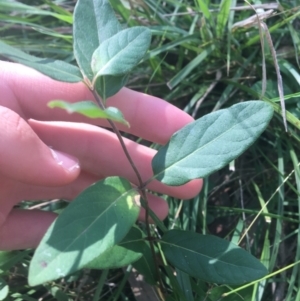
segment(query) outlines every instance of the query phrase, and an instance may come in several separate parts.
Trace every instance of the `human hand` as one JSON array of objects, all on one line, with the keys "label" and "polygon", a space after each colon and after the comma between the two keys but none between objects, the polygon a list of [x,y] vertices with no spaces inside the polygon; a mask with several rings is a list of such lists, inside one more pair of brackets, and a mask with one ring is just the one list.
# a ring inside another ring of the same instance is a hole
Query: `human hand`
[{"label": "human hand", "polygon": [[[116,175],[126,178],[132,183],[137,185],[137,179],[120,146],[115,134],[103,128],[94,125],[108,126],[107,121],[88,119],[78,114],[70,114],[60,109],[48,109],[47,104],[50,100],[59,99],[71,102],[94,99],[83,83],[69,84],[55,81],[31,69],[21,65],[0,61],[0,202],[0,249],[7,250],[36,247],[49,226],[56,217],[54,213],[45,211],[12,209],[22,200],[38,200],[62,198],[72,200],[84,189],[96,181],[106,177]],[[173,133],[191,121],[191,117],[175,107],[160,99],[124,88],[117,94],[108,100],[108,105],[118,107],[131,125],[130,129],[118,124],[119,129],[156,143],[165,144]],[[125,143],[144,181],[152,176],[151,161],[156,151],[125,138]],[[146,187],[151,190],[187,200],[194,196],[201,190],[202,180],[195,180],[179,187],[169,187],[157,181],[153,181]],[[162,220],[168,213],[167,202],[149,193],[149,206]],[[145,212],[141,210],[140,218],[142,220]]]}]

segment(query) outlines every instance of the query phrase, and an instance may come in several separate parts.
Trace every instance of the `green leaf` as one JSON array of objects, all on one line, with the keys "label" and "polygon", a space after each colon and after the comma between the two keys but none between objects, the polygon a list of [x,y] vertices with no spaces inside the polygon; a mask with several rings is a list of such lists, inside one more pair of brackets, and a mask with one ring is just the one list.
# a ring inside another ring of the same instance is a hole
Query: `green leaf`
[{"label": "green leaf", "polygon": [[[253,286],[247,287],[234,293],[229,295],[230,296],[225,296],[230,290],[231,289],[226,286],[216,286],[211,288],[211,290],[209,290],[209,295],[210,299],[207,301],[251,301],[253,300],[252,296],[254,291]],[[258,297],[257,300],[262,300],[262,299]]]},{"label": "green leaf", "polygon": [[193,59],[176,74],[167,84],[167,86],[171,89],[172,89],[180,83],[186,80],[187,76],[207,58],[213,52],[215,48],[215,44],[213,44],[206,47],[202,50],[200,54]]},{"label": "green leaf", "polygon": [[74,103],[70,103],[63,101],[59,100],[49,101],[48,106],[51,108],[60,108],[64,109],[69,113],[78,113],[83,115],[87,117],[95,119],[95,118],[110,119],[114,121],[119,122],[129,127],[130,127],[129,123],[125,120],[123,115],[121,111],[118,109],[114,107],[109,107],[104,110],[103,110],[97,106],[98,105],[91,101],[83,101]]},{"label": "green leaf", "polygon": [[151,32],[148,28],[139,26],[141,27],[135,27],[122,30],[110,38],[104,41],[95,51],[92,57],[91,66],[96,79],[97,77],[105,75],[112,75],[114,76],[125,75],[139,63],[144,56],[150,45],[151,37]]},{"label": "green leaf", "polygon": [[65,292],[57,286],[53,286],[53,283],[49,288],[47,288],[50,294],[56,299],[53,300],[62,301],[69,301],[70,299],[69,300],[67,292]]},{"label": "green leaf", "polygon": [[199,5],[200,10],[203,14],[206,19],[209,20],[210,25],[212,21],[211,11],[210,13],[210,11],[208,7],[208,6],[205,1],[201,0],[197,0],[197,4]]},{"label": "green leaf", "polygon": [[193,291],[191,284],[191,279],[189,275],[182,271],[178,269],[176,269],[176,278],[180,286],[181,290],[184,295],[186,300],[189,301],[195,301]]},{"label": "green leaf", "polygon": [[22,14],[25,19],[25,15],[35,15],[50,16],[66,22],[70,24],[72,24],[72,16],[70,12],[59,7],[54,4],[48,2],[47,5],[51,6],[53,9],[58,8],[60,13],[55,13],[48,10],[36,7],[32,5],[27,5],[23,3],[21,3],[17,1],[9,2],[11,1],[1,1],[0,5],[0,9],[3,14],[3,12],[7,15],[11,14],[12,10],[14,12],[13,16],[14,15]]},{"label": "green leaf", "polygon": [[36,251],[31,262],[29,270],[29,284],[33,286],[49,281],[64,277],[82,268],[92,260],[123,239],[137,219],[139,212],[139,208],[136,204],[134,198],[138,193],[127,180],[117,177],[110,177],[94,184],[81,193],[58,217],[52,224],[43,238]]},{"label": "green leaf", "polygon": [[27,250],[23,251],[11,251],[9,252],[5,251],[1,251],[0,254],[0,266],[1,270],[6,271],[10,269],[18,264],[20,264],[31,252],[30,250]]},{"label": "green leaf", "polygon": [[121,90],[121,88],[125,86],[127,82],[128,78],[128,75],[114,76],[108,75],[104,75],[106,76],[101,76],[97,78],[94,87],[97,92],[102,98],[104,100],[114,95]]},{"label": "green leaf", "polygon": [[158,180],[166,184],[175,186],[182,185],[193,179],[205,177],[223,167],[244,152],[257,139],[267,126],[273,114],[273,110],[271,106],[261,101],[248,101],[248,102],[237,104],[227,109],[220,110],[209,114],[189,124],[174,134],[171,138],[168,144],[159,149],[152,161],[152,166],[154,173],[154,177]]},{"label": "green leaf", "polygon": [[1,55],[10,60],[27,66],[37,70],[42,73],[56,80],[66,82],[78,82],[82,81],[82,76],[79,69],[75,66],[67,63],[63,61],[46,58],[39,58],[25,53],[20,50],[6,44],[0,41],[0,55]]},{"label": "green leaf", "polygon": [[226,23],[227,23],[230,11],[231,2],[233,2],[230,0],[222,0],[220,4],[220,11],[217,16],[217,20],[216,31],[217,37],[221,37],[226,27]]},{"label": "green leaf", "polygon": [[118,109],[114,107],[107,107],[104,112],[106,113],[108,117],[106,118],[122,123],[127,126],[130,127],[130,124],[125,120],[123,115],[121,111]]},{"label": "green leaf", "polygon": [[6,265],[7,265],[7,263],[11,261],[12,258],[14,258],[17,252],[5,251],[0,251],[0,266],[1,268]]},{"label": "green leaf", "polygon": [[161,243],[164,254],[168,261],[177,268],[192,276],[212,283],[236,285],[240,285],[263,277],[268,273],[263,264],[249,253],[235,245],[218,237],[209,235],[203,235],[192,232],[180,230],[169,230],[162,238]]},{"label": "green leaf", "polygon": [[99,46],[103,42],[114,35],[122,29],[108,0],[79,0],[75,6],[74,15],[74,24],[73,28],[74,44],[74,54],[78,64],[83,74],[85,75],[91,82],[94,76],[90,65],[92,56],[94,52]]},{"label": "green leaf", "polygon": [[132,263],[136,261],[141,258],[146,244],[142,231],[136,227],[132,227],[126,236],[122,241],[122,242],[118,244],[107,250],[99,256],[97,257],[86,265],[86,268],[95,269],[103,269],[118,268],[123,267]]},{"label": "green leaf", "polygon": [[131,265],[141,274],[145,277],[145,281],[150,284],[154,286],[157,282],[157,278],[158,279],[155,266],[156,264],[154,261],[151,250],[149,244],[147,244],[144,249],[142,257]]},{"label": "green leaf", "polygon": [[7,296],[9,292],[9,288],[4,279],[0,278],[0,300],[4,300]]}]

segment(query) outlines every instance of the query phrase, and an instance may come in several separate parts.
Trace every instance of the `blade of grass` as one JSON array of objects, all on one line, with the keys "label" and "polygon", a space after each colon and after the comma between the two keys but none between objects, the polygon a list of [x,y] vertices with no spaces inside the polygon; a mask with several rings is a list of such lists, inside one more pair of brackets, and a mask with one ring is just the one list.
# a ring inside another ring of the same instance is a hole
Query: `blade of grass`
[{"label": "blade of grass", "polygon": [[194,301],[194,299],[191,284],[190,280],[190,276],[184,272],[180,271],[181,270],[176,269],[176,273],[177,277],[176,277],[178,281],[182,291],[184,293],[186,301]]},{"label": "blade of grass", "polygon": [[[235,227],[231,240],[231,242],[237,245],[238,245],[238,243],[240,239],[241,235],[243,231],[244,225],[245,224],[243,219],[239,218],[239,219]],[[243,211],[244,211],[244,209],[240,209]]]},{"label": "blade of grass", "polygon": [[210,1],[202,0],[197,0],[197,3],[200,9],[210,25],[212,26],[213,25],[212,22],[212,18],[211,13],[208,7]]},{"label": "blade of grass", "polygon": [[[230,10],[228,20],[228,26],[227,43],[227,76],[229,76],[230,66],[231,51],[232,33],[231,29],[234,21],[235,12],[234,10]],[[230,9],[231,8],[236,6],[236,0],[232,0]]]},{"label": "blade of grass", "polygon": [[12,2],[6,1],[1,3],[0,4],[0,11],[13,11],[16,13],[24,13],[32,15],[39,15],[50,16],[71,24],[73,23],[73,20],[71,15],[65,15],[57,13],[55,13],[29,5],[14,1]]},{"label": "blade of grass", "polygon": [[226,27],[226,24],[228,20],[230,11],[231,4],[231,0],[222,0],[220,4],[220,10],[217,16],[216,33],[216,37],[219,38],[223,35],[223,33]]},{"label": "blade of grass", "polygon": [[167,86],[171,89],[172,89],[182,81],[191,73],[193,69],[197,67],[212,53],[215,48],[215,45],[211,45],[207,47],[199,54],[199,55],[190,62],[173,77],[167,84]]},{"label": "blade of grass", "polygon": [[[269,32],[271,33],[282,26],[287,24],[294,19],[300,15],[300,9],[299,11],[292,15],[293,16],[288,17],[282,21],[279,22],[269,28]],[[256,43],[260,40],[260,35],[256,35],[248,40],[242,47],[243,49],[248,47]]]},{"label": "blade of grass", "polygon": [[103,270],[99,279],[96,291],[93,297],[93,301],[97,301],[100,300],[100,296],[102,291],[109,272],[109,269],[105,269],[107,270]]},{"label": "blade of grass", "polygon": [[239,291],[256,284],[257,283],[261,282],[263,280],[268,279],[285,271],[299,264],[300,262],[300,261],[297,261],[277,271],[270,274],[269,274],[263,278],[259,279],[255,281],[242,286],[238,288],[234,289],[227,293],[225,293],[221,296],[223,297],[227,297],[232,294],[234,294]]},{"label": "blade of grass", "polygon": [[[282,150],[280,143],[280,141],[279,140],[277,144],[278,164],[277,162],[278,166],[279,173],[277,174],[278,176],[278,187],[276,191],[278,192],[277,201],[276,203],[277,207],[277,214],[281,216],[283,216],[284,210],[283,206],[284,198],[284,185],[285,181],[283,176],[284,172],[284,166]],[[273,247],[270,258],[270,269],[268,270],[272,271],[275,267],[278,256],[279,248],[283,233],[282,225],[282,221],[277,219],[276,222],[274,233],[274,238],[272,242]]]},{"label": "blade of grass", "polygon": [[[289,284],[285,298],[286,301],[296,300],[298,299],[292,299],[293,293],[294,293],[295,285],[296,281],[298,280],[297,286],[298,284],[299,286],[299,280],[300,266],[298,265],[293,267],[291,276],[290,277]],[[287,141],[288,150],[292,161],[293,163],[293,167],[295,171],[295,180],[297,189],[300,193],[300,176],[299,161],[295,151],[294,148],[290,142],[291,141]],[[297,198],[298,204],[298,212],[299,220],[297,238],[298,243],[300,240],[300,198],[299,194]],[[294,261],[299,261],[300,259],[300,247],[299,242],[297,245],[295,257]]]},{"label": "blade of grass", "polygon": [[[234,88],[234,85],[227,85],[221,96],[216,103],[212,111],[216,111],[220,109],[225,103],[229,98]],[[238,81],[245,71],[247,67],[252,61],[255,57],[257,53],[257,50],[250,55],[240,68],[238,68],[234,75],[232,80],[234,80]]]},{"label": "blade of grass", "polygon": [[[268,227],[266,233],[265,231],[265,236],[263,246],[263,248],[261,256],[261,261],[265,266],[268,270],[269,268],[270,254],[270,250],[269,229],[270,223],[268,223]],[[253,292],[251,301],[263,301],[263,297],[264,293],[267,288],[267,283],[266,279],[264,279],[258,283],[255,284],[253,288]]]}]

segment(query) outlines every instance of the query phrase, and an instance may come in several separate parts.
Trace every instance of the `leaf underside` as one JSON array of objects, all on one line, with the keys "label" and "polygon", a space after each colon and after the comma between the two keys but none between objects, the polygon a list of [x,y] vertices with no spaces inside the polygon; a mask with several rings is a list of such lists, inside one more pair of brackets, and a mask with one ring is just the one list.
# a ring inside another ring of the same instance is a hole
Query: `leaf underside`
[{"label": "leaf underside", "polygon": [[118,76],[127,74],[130,71],[138,64],[145,54],[150,45],[151,37],[151,33],[149,29],[140,26],[138,27],[128,28],[121,31],[116,34],[102,43],[100,45],[93,54],[91,64],[95,77],[106,75]]},{"label": "leaf underside", "polygon": [[74,11],[74,24],[73,28],[74,44],[74,54],[78,64],[84,76],[88,78],[92,82],[94,75],[91,68],[91,59],[94,52],[99,46],[103,42],[114,35],[122,29],[109,2],[105,0],[81,0],[77,2]]},{"label": "leaf underside", "polygon": [[273,110],[271,106],[261,101],[250,101],[238,104],[226,109],[221,110],[209,114],[189,124],[174,134],[171,138],[168,144],[159,149],[152,161],[152,166],[155,178],[165,184],[175,186],[182,185],[193,179],[205,177],[223,167],[244,152],[260,135],[264,131],[273,115]]}]

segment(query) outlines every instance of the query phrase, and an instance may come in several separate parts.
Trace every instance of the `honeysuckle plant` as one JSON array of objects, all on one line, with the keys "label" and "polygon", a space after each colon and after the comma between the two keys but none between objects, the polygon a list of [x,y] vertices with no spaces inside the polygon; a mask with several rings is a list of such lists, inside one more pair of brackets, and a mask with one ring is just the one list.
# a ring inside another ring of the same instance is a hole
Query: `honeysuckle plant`
[{"label": "honeysuckle plant", "polygon": [[[151,39],[151,30],[143,27],[124,28],[118,21],[108,0],[78,0],[74,12],[74,54],[78,67],[63,61],[33,57],[0,41],[0,54],[9,59],[34,68],[54,79],[65,82],[83,82],[93,94],[94,100],[89,99],[73,104],[60,100],[53,100],[48,104],[50,108],[61,108],[71,113],[75,112],[90,118],[102,118],[107,119],[118,138],[127,157],[139,180],[139,187],[133,187],[127,179],[119,177],[109,177],[92,185],[84,191],[64,209],[50,227],[37,248],[30,264],[29,284],[33,286],[63,277],[84,268],[99,269],[118,268],[134,263],[139,271],[147,273],[142,262],[147,263],[151,271],[147,276],[150,283],[158,284],[157,276],[159,264],[155,257],[161,255],[165,265],[170,265],[189,275],[212,283],[238,285],[264,277],[267,272],[263,264],[248,252],[234,244],[212,235],[207,235],[176,229],[168,229],[160,222],[149,208],[145,189],[150,182],[155,179],[167,185],[180,186],[194,179],[205,177],[225,166],[244,152],[264,131],[273,115],[273,108],[268,104],[260,100],[243,102],[209,114],[187,125],[173,135],[165,146],[160,147],[152,162],[153,177],[143,182],[124,144],[115,122],[130,126],[119,109],[105,106],[107,99],[117,93],[126,83],[129,73],[144,57],[150,45]],[[146,232],[135,225],[141,207],[135,201],[138,196],[146,211]],[[150,214],[161,232],[160,238],[153,235],[150,229],[148,218]],[[89,206],[85,206],[88,199]]]}]

